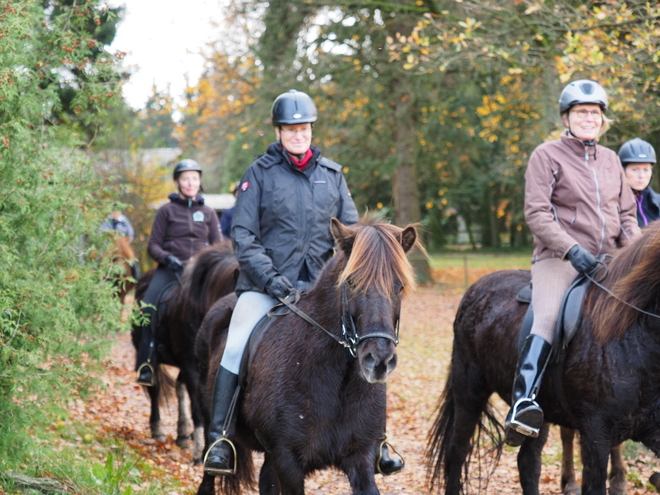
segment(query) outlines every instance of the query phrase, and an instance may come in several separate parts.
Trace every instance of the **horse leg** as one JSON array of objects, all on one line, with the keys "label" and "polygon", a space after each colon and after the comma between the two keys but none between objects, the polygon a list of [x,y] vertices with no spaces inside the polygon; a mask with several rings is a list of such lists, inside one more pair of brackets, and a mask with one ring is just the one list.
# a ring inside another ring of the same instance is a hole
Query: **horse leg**
[{"label": "horse leg", "polygon": [[[287,450],[280,450],[272,454],[273,468],[277,475],[281,490],[281,495],[304,495],[304,483],[305,473],[295,455]],[[373,472],[373,464],[372,466],[372,474]]]},{"label": "horse leg", "polygon": [[622,456],[622,444],[619,444],[611,449],[610,453],[611,467],[609,478],[609,495],[625,495],[626,491],[626,468]]},{"label": "horse leg", "polygon": [[281,489],[277,474],[275,471],[274,466],[269,454],[267,452],[264,456],[264,462],[260,470],[259,483],[259,495],[278,495],[281,493]]},{"label": "horse leg", "polygon": [[160,441],[165,441],[166,436],[162,428],[159,407],[159,397],[160,387],[157,382],[156,385],[151,387],[146,387],[150,398],[151,403],[150,428],[152,437]]},{"label": "horse leg", "polygon": [[204,473],[199,487],[196,495],[215,495],[215,477],[208,474]]},{"label": "horse leg", "polygon": [[176,442],[179,447],[183,448],[187,448],[189,445],[193,429],[190,417],[188,403],[188,395],[186,392],[186,385],[182,378],[183,372],[180,372],[177,378],[176,385],[176,391],[178,406],[177,438]]},{"label": "horse leg", "polygon": [[520,448],[517,458],[517,463],[519,472],[520,482],[524,495],[538,495],[539,491],[538,486],[542,467],[541,456],[543,447],[547,440],[549,428],[548,424],[544,423],[540,430],[537,438],[529,438],[524,441]]},{"label": "horse leg", "polygon": [[374,447],[365,452],[359,453],[343,457],[339,467],[348,477],[353,495],[378,495],[379,492],[375,482],[375,473],[374,469],[375,461],[375,453],[377,449],[378,442],[374,442]]},{"label": "horse leg", "polygon": [[574,442],[575,430],[565,427],[560,427],[560,432],[562,444],[562,464],[561,485],[562,493],[565,495],[581,495],[581,490],[576,480],[574,466],[574,452],[573,448]]},{"label": "horse leg", "polygon": [[[200,376],[195,364],[193,361],[192,366],[187,366],[180,371],[184,376],[186,387],[190,401],[190,412],[192,419],[192,426],[193,450],[192,454],[194,463],[197,465],[202,463],[202,458],[205,444],[204,429],[204,419],[199,397],[200,391]],[[190,429],[190,421],[188,424]]]},{"label": "horse leg", "polygon": [[[606,495],[607,470],[610,450],[602,446],[611,445],[610,440],[606,434],[602,433],[580,431],[580,441],[582,456],[583,470],[582,495]],[[598,427],[592,424],[592,427]]]}]

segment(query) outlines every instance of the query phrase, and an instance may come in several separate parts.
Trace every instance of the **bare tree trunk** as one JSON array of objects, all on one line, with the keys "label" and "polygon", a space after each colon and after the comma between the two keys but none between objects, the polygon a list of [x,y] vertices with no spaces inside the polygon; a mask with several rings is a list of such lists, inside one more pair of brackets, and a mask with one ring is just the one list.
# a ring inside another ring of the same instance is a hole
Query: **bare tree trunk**
[{"label": "bare tree trunk", "polygon": [[[393,87],[396,100],[395,113],[396,128],[394,134],[395,147],[399,165],[393,177],[393,191],[395,211],[395,221],[397,225],[402,226],[418,223],[421,221],[415,152],[416,144],[414,132],[414,98],[409,86],[408,79],[400,77],[393,80]],[[415,249],[410,253],[409,258],[414,268],[418,283],[433,283],[428,260],[419,249]]]}]

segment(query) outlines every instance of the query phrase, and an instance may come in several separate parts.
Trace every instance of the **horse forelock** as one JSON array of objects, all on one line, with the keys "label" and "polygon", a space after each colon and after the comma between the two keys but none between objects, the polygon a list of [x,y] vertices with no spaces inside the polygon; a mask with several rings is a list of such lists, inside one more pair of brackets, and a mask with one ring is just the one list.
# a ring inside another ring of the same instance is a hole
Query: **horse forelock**
[{"label": "horse forelock", "polygon": [[359,225],[355,228],[356,233],[351,252],[345,266],[339,276],[336,286],[340,286],[349,281],[353,290],[359,292],[364,292],[368,287],[372,287],[390,300],[394,300],[397,295],[396,281],[402,284],[404,295],[414,288],[415,284],[414,273],[399,240],[403,229],[389,224],[374,224],[372,225]]},{"label": "horse forelock", "polygon": [[608,276],[605,282],[610,288],[615,297],[598,288],[593,289],[592,320],[596,337],[602,342],[619,338],[637,322],[641,314],[635,307],[648,311],[657,300],[660,289],[660,223],[655,223],[631,244],[617,253],[608,266]]}]

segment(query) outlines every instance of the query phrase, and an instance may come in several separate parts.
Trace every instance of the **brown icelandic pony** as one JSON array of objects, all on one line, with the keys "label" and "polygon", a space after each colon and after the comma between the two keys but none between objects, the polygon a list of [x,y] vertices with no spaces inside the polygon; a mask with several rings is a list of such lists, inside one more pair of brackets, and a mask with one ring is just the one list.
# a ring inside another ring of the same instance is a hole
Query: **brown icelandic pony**
[{"label": "brown icelandic pony", "polygon": [[[660,453],[660,380],[660,318],[648,314],[660,314],[660,223],[650,228],[632,244],[618,252],[608,264],[608,274],[603,283],[617,298],[592,283],[585,300],[583,320],[577,334],[566,350],[564,367],[560,371],[565,407],[557,394],[558,389],[552,360],[545,374],[538,401],[544,411],[546,422],[537,439],[528,438],[519,449],[518,458],[520,481],[525,495],[537,495],[541,466],[541,451],[547,437],[549,423],[579,430],[583,467],[582,495],[606,495],[608,457],[611,449],[628,438],[640,442],[656,453]],[[474,456],[483,461],[483,441],[488,435],[494,442],[495,464],[502,447],[502,426],[493,414],[489,401],[491,394],[496,393],[510,404],[512,385],[518,357],[518,333],[527,307],[516,302],[516,294],[531,279],[528,271],[500,271],[483,277],[470,287],[461,301],[454,324],[454,341],[449,375],[439,405],[439,411],[429,436],[428,458],[431,464],[429,471],[432,490],[444,487],[445,494],[454,495],[467,491],[474,481],[470,476],[470,462]],[[477,480],[481,487],[487,478]]]},{"label": "brown icelandic pony", "polygon": [[[157,375],[156,386],[146,388],[151,401],[150,427],[153,438],[164,440],[166,435],[162,429],[159,408],[159,400],[171,390],[172,383],[167,374],[160,365],[165,364],[179,368],[176,384],[179,413],[177,444],[184,446],[189,442],[192,433],[195,444],[193,458],[197,464],[201,459],[201,451],[203,447],[203,418],[198,406],[199,402],[195,397],[198,391],[199,373],[194,350],[195,340],[201,323],[208,309],[220,298],[234,292],[238,271],[238,265],[230,242],[226,241],[208,247],[197,253],[187,265],[179,284],[174,285],[166,296],[164,312],[159,311],[155,329],[156,341],[156,361]],[[137,307],[156,271],[150,270],[140,280],[136,289],[136,301]],[[141,336],[141,326],[133,325],[132,340],[137,351]],[[184,390],[188,392],[193,426],[191,430]]]},{"label": "brown icelandic pony", "polygon": [[[379,440],[385,429],[386,405],[386,379],[397,363],[396,347],[401,299],[414,284],[413,272],[405,254],[418,241],[414,226],[403,229],[390,225],[377,223],[346,227],[333,218],[331,229],[335,239],[337,252],[324,266],[314,286],[297,302],[297,307],[328,331],[332,337],[292,312],[275,318],[255,350],[248,370],[238,415],[235,442],[238,453],[236,476],[222,476],[223,493],[236,495],[254,484],[252,451],[266,452],[258,483],[261,494],[303,495],[306,474],[333,466],[347,474],[353,494],[378,495],[374,472]],[[205,320],[200,331],[197,344],[201,372],[204,377],[203,412],[208,426],[214,378],[222,355],[233,299],[229,298],[218,301]],[[354,322],[357,337],[352,349],[356,357],[338,342],[347,340],[342,331],[342,321],[350,328]],[[205,473],[197,495],[214,494],[214,477]]]},{"label": "brown icelandic pony", "polygon": [[117,291],[117,296],[124,305],[126,296],[135,288],[136,284],[133,278],[133,274],[131,266],[135,259],[135,255],[130,243],[130,239],[126,236],[114,234],[115,250],[114,248],[113,259],[112,277],[114,285]]}]

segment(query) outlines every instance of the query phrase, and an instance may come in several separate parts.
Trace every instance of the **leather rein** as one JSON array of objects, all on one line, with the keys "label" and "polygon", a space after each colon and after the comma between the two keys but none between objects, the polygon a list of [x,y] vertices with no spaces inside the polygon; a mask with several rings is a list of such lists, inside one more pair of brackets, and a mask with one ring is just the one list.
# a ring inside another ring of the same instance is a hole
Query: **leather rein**
[{"label": "leather rein", "polygon": [[[352,357],[357,358],[357,346],[364,340],[372,338],[384,338],[393,342],[395,346],[399,344],[400,322],[400,317],[397,315],[395,326],[395,337],[385,332],[372,332],[361,336],[358,332],[353,318],[348,311],[348,293],[347,284],[345,283],[341,286],[342,298],[342,314],[341,318],[342,338],[329,331],[310,317],[296,306],[300,299],[302,292],[294,289],[293,293],[284,298],[278,298],[281,304],[285,306],[308,323],[324,332],[338,343],[349,350]],[[272,313],[269,311],[268,316],[280,316],[286,313]]]}]

